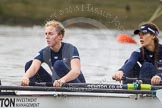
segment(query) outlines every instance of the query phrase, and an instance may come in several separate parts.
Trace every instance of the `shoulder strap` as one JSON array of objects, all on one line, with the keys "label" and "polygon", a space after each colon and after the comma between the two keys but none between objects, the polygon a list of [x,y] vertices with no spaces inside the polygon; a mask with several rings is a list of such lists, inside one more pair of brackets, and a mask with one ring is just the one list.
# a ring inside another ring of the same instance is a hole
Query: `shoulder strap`
[{"label": "shoulder strap", "polygon": [[62,53],[62,57],[64,62],[69,70],[71,69],[71,67],[70,63],[74,49],[74,46],[68,43],[64,43],[64,46],[62,50],[63,50]]},{"label": "shoulder strap", "polygon": [[43,52],[43,57],[45,64],[46,62],[53,74],[52,76],[53,76],[52,80],[53,78],[53,81],[60,78],[54,70],[52,65],[51,58],[51,51],[50,47],[46,47]]}]

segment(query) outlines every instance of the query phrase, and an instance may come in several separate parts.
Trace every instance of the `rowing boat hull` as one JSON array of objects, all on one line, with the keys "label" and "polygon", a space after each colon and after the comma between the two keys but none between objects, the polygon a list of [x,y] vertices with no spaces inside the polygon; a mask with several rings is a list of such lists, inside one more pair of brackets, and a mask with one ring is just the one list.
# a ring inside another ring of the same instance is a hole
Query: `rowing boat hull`
[{"label": "rowing boat hull", "polygon": [[118,94],[98,93],[81,93],[73,92],[75,93],[67,92],[48,92],[40,93],[36,92],[31,94],[26,92],[22,93],[18,92],[20,93],[16,93],[16,95],[0,95],[0,102],[1,108],[77,108],[84,108],[88,107],[93,108],[120,108],[118,107],[127,108],[161,108],[161,104],[157,97],[147,96],[143,96],[131,94]]}]

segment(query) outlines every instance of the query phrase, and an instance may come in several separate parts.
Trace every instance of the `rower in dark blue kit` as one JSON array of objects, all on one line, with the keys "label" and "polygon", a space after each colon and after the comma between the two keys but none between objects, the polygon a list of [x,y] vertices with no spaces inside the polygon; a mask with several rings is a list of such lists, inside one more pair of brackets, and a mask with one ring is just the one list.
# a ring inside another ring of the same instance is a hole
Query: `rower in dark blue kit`
[{"label": "rower in dark blue kit", "polygon": [[[118,81],[121,81],[123,77],[135,77],[141,79],[151,79],[151,84],[160,84],[160,82],[162,78],[162,45],[160,44],[159,43],[158,34],[159,36],[159,31],[158,26],[152,23],[146,23],[142,25],[139,28],[134,31],[134,34],[138,34],[140,39],[141,47],[132,53],[130,57],[118,71],[113,74],[113,78]],[[129,82],[125,82],[123,83],[127,83]],[[147,82],[146,82],[144,83],[149,83]]]},{"label": "rower in dark blue kit", "polygon": [[[57,87],[61,87],[64,83],[85,83],[85,79],[81,71],[81,67],[79,54],[77,48],[71,44],[69,43],[62,42],[64,35],[64,33],[65,31],[63,26],[60,22],[53,20],[49,21],[48,21],[45,26],[45,36],[48,46],[39,51],[35,57],[34,60],[27,62],[25,68],[25,74],[22,78],[21,83],[21,85],[25,85],[23,86],[29,85],[29,82],[53,82],[53,86]],[[52,72],[52,75],[49,74],[41,65],[42,63],[46,63],[49,67]]]}]

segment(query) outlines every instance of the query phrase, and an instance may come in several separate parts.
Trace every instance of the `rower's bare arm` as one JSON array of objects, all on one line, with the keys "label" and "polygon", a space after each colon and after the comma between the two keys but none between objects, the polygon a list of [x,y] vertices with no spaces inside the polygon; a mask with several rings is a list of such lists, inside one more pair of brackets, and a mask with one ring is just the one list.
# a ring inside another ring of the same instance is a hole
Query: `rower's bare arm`
[{"label": "rower's bare arm", "polygon": [[78,59],[72,59],[71,62],[71,68],[70,72],[69,72],[63,77],[58,80],[57,79],[54,83],[54,86],[62,86],[62,84],[68,82],[77,78],[80,74],[81,69],[80,60]]},{"label": "rower's bare arm", "polygon": [[29,85],[29,78],[30,78],[36,74],[39,69],[41,65],[41,61],[40,61],[36,59],[34,60],[33,61],[30,67],[26,72],[24,76],[22,77],[21,81],[21,85]]}]

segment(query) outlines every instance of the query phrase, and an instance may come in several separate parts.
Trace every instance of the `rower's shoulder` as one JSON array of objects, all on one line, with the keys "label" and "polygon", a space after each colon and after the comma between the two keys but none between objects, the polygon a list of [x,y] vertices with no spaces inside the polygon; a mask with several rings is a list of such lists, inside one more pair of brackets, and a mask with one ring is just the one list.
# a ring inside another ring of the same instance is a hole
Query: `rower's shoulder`
[{"label": "rower's shoulder", "polygon": [[65,42],[62,42],[62,45],[65,46],[75,46],[73,44]]},{"label": "rower's shoulder", "polygon": [[140,53],[141,51],[141,47],[139,48],[137,48],[134,52]]}]

